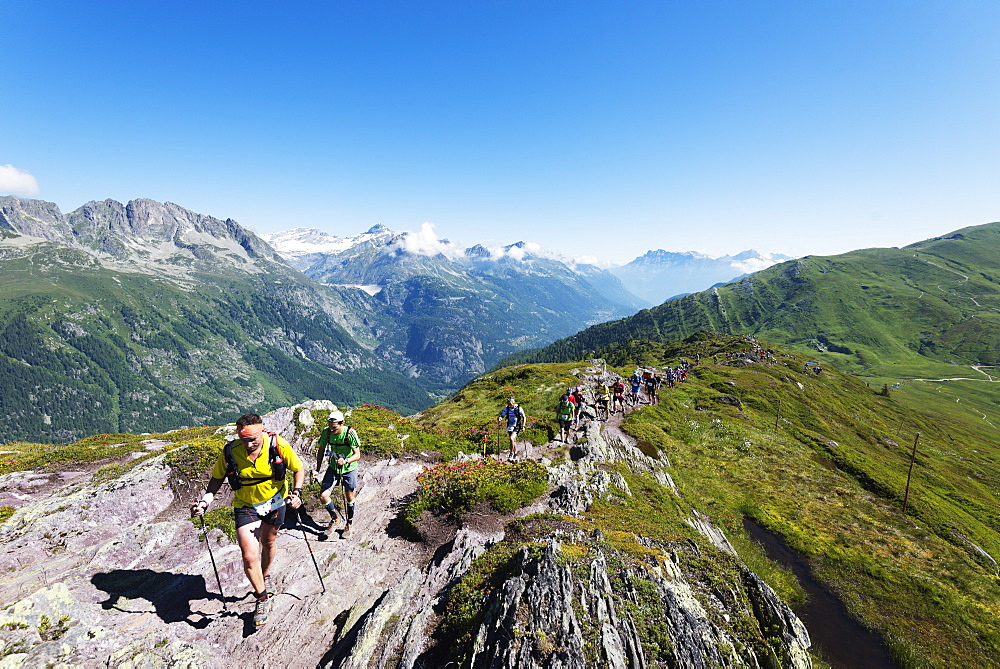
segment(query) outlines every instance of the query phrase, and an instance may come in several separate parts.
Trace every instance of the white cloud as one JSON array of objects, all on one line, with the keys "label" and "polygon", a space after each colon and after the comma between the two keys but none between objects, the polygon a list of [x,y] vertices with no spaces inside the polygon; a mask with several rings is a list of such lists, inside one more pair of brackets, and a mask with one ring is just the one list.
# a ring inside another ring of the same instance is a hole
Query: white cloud
[{"label": "white cloud", "polygon": [[532,242],[525,242],[521,241],[516,245],[511,245],[507,247],[491,247],[490,252],[493,259],[509,258],[518,261],[523,261],[527,255],[538,257],[548,257],[555,258],[555,255],[544,251],[539,244]]},{"label": "white cloud", "polygon": [[571,262],[572,266],[579,265],[591,265],[605,270],[620,266],[622,263],[602,259],[594,255],[585,255],[579,257],[573,258]]},{"label": "white cloud", "polygon": [[19,196],[32,196],[38,193],[39,189],[38,184],[34,176],[27,172],[20,170],[12,165],[8,164],[6,165],[0,165],[0,192],[8,193]]},{"label": "white cloud", "polygon": [[752,258],[733,262],[732,265],[735,269],[745,274],[747,274],[762,270],[775,264],[779,261],[766,257],[761,258]]},{"label": "white cloud", "polygon": [[454,244],[446,240],[439,240],[434,231],[434,223],[424,222],[419,232],[407,231],[403,232],[400,238],[393,244],[388,249],[400,248],[412,254],[431,256],[441,254],[452,259],[464,257],[464,250],[460,249]]}]

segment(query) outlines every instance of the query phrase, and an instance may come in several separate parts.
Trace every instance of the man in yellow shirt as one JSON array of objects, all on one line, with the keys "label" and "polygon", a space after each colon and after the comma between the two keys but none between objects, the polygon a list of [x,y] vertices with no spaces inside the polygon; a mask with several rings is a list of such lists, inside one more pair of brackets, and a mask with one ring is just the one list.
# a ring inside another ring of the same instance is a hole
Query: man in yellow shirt
[{"label": "man in yellow shirt", "polygon": [[294,486],[287,500],[287,504],[297,509],[301,504],[300,497],[305,471],[301,461],[288,442],[280,436],[265,431],[261,417],[256,414],[246,414],[237,419],[237,439],[227,443],[216,462],[204,495],[190,507],[192,516],[200,516],[205,512],[224,480],[228,479],[234,491],[233,504],[238,543],[242,553],[244,571],[256,595],[255,625],[266,624],[270,607],[270,583],[269,568],[277,552],[276,542],[278,532],[284,521],[286,506],[285,470],[294,471]]}]

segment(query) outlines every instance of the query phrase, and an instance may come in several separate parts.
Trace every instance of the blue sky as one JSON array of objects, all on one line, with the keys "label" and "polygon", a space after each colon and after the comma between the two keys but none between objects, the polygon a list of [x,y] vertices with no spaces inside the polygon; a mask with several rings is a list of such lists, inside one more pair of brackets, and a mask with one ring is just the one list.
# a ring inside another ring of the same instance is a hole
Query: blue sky
[{"label": "blue sky", "polygon": [[1000,3],[989,1],[627,1],[277,2],[3,0],[3,65],[0,69],[0,191],[52,201],[68,212],[90,200],[152,198],[245,224],[263,233],[307,225],[340,235],[356,234],[379,222],[397,230],[417,230],[429,220],[439,235],[460,243],[532,241],[567,254],[623,262],[654,248],[721,255],[749,248],[792,255],[831,254],[864,247],[903,245],[965,226],[1000,221]]}]

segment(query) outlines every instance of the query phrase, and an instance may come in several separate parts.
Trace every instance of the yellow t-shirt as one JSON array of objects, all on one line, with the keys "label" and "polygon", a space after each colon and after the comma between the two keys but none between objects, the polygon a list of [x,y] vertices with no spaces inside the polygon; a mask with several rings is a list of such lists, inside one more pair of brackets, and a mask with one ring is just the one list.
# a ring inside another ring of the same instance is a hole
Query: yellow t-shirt
[{"label": "yellow t-shirt", "polygon": [[[276,482],[270,479],[271,471],[269,460],[269,435],[265,431],[263,445],[255,460],[251,461],[243,444],[239,441],[234,445],[232,451],[236,464],[238,475],[243,479],[268,478],[257,485],[245,485],[234,492],[233,506],[237,508],[251,506],[267,501],[279,493],[284,497],[287,493],[285,482]],[[282,436],[275,435],[276,443],[279,453],[286,464],[289,471],[296,472],[302,469],[302,462],[290,445]],[[221,450],[211,474],[212,478],[226,479],[226,465],[224,451]]]}]

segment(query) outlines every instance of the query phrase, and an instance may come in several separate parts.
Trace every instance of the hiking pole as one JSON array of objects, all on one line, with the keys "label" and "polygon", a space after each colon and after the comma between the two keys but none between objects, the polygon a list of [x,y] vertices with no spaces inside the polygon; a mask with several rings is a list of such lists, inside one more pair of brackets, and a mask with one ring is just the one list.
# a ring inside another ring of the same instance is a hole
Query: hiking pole
[{"label": "hiking pole", "polygon": [[219,575],[213,553],[207,537],[207,530],[204,519],[204,514],[198,516],[200,520],[203,531],[203,539],[208,550],[220,593],[224,610],[228,611]]},{"label": "hiking pole", "polygon": [[307,536],[304,525],[301,521],[301,515],[296,509],[297,515],[297,523],[302,531],[303,537],[309,552],[320,582],[322,590],[321,594],[325,594],[325,586],[321,572],[317,562],[312,548]]}]

